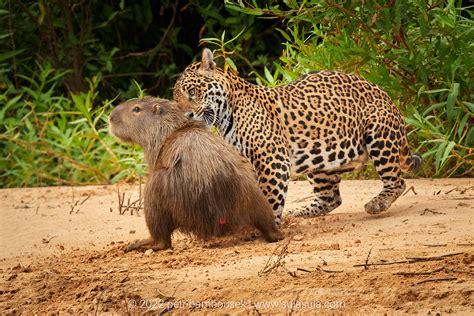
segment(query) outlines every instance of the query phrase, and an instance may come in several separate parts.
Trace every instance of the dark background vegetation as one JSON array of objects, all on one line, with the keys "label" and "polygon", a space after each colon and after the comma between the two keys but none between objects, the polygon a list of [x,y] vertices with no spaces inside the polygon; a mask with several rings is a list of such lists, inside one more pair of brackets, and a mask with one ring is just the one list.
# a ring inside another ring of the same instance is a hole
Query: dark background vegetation
[{"label": "dark background vegetation", "polygon": [[[422,176],[473,176],[474,145],[473,62],[474,32],[470,4],[459,1],[314,1],[203,1],[161,1],[143,0],[139,1],[57,0],[50,1],[0,0],[0,179],[2,187],[35,186],[88,183],[110,183],[144,174],[141,152],[135,148],[118,144],[107,134],[107,115],[115,104],[143,93],[165,97],[171,97],[173,84],[181,71],[199,56],[202,46],[214,48],[220,66],[233,68],[248,80],[270,86],[286,83],[311,70],[330,69],[356,73],[383,87],[406,115],[412,147],[422,153],[425,159]],[[352,176],[368,176],[369,171]]]}]

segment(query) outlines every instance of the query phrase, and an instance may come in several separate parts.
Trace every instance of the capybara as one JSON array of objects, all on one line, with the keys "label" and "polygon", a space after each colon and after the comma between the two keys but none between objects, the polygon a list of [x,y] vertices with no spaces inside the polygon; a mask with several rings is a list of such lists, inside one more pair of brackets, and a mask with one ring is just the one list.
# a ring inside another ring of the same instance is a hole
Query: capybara
[{"label": "capybara", "polygon": [[220,137],[211,133],[202,122],[187,118],[185,114],[187,109],[182,105],[164,99],[145,97],[125,102],[113,110],[109,118],[111,134],[124,141],[140,145],[144,150],[145,157],[149,170],[149,176],[144,193],[144,214],[151,238],[138,241],[128,246],[128,250],[159,249],[171,248],[171,235],[175,229],[192,234],[202,239],[229,234],[243,227],[257,228],[268,242],[274,242],[283,238],[275,223],[272,208],[257,186],[256,178],[251,165]]}]

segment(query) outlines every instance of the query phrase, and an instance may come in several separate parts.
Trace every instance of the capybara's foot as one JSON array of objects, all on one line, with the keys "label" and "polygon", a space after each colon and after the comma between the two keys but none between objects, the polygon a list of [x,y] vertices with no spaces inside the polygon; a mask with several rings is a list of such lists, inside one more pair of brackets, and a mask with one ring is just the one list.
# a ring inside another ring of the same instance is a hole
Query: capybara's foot
[{"label": "capybara's foot", "polygon": [[126,247],[125,252],[136,251],[145,251],[149,249],[151,249],[155,251],[158,250],[162,250],[166,249],[171,248],[171,245],[166,243],[162,241],[155,241],[149,238],[149,239],[136,240],[136,241],[131,243]]},{"label": "capybara's foot", "polygon": [[260,237],[260,232],[258,231],[254,230],[250,232],[245,235],[244,240],[247,241],[254,241]]},{"label": "capybara's foot", "polygon": [[276,242],[280,240],[284,239],[284,237],[280,230],[275,227],[275,229],[266,232],[262,232],[266,241],[269,242]]}]

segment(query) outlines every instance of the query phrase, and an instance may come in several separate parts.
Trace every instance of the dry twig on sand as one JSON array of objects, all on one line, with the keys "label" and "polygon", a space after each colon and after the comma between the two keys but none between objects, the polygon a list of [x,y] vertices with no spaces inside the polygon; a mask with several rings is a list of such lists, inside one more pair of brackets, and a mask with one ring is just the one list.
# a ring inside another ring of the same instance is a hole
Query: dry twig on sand
[{"label": "dry twig on sand", "polygon": [[[316,271],[318,271],[328,273],[341,273],[345,271],[341,270],[335,270],[325,269],[318,266],[317,268],[316,266]],[[297,268],[296,272],[297,271],[300,271],[308,273],[310,273],[315,272],[302,268]]]},{"label": "dry twig on sand", "polygon": [[82,205],[92,196],[89,194],[87,194],[85,198],[82,200],[75,200],[75,191],[73,186],[72,189],[72,201],[70,206],[71,208],[69,214],[71,214],[75,212],[77,215],[80,210],[78,207],[77,209],[75,208]]},{"label": "dry twig on sand", "polygon": [[450,269],[446,267],[440,267],[440,268],[430,271],[409,272],[398,272],[394,273],[394,275],[407,276],[411,276],[428,275],[435,274],[439,272],[454,273],[467,274],[474,275],[474,272],[470,271],[466,271],[453,269]]},{"label": "dry twig on sand", "polygon": [[42,239],[42,243],[47,244],[54,238],[60,236],[58,235],[54,235],[52,236],[48,236]]},{"label": "dry twig on sand", "polygon": [[417,193],[414,188],[414,186],[409,187],[402,195],[403,196],[404,196],[410,191],[412,191],[416,196],[417,194]]},{"label": "dry twig on sand", "polygon": [[254,312],[259,316],[262,315],[260,311],[258,309],[256,305],[255,303],[254,305],[253,301],[251,304],[253,307]]},{"label": "dry twig on sand", "polygon": [[447,246],[446,242],[445,244],[422,244],[423,246],[430,247],[445,247]]},{"label": "dry twig on sand", "polygon": [[454,253],[451,253],[437,256],[423,257],[407,257],[408,263],[422,262],[429,261],[436,261],[441,260],[445,258],[462,254],[464,254],[464,252],[458,252]]},{"label": "dry twig on sand", "polygon": [[387,261],[376,263],[372,263],[356,264],[352,266],[354,267],[358,267],[375,266],[379,266],[390,265],[399,264],[408,263],[408,261],[407,260],[403,260],[401,261],[393,261],[391,262]]},{"label": "dry twig on sand", "polygon": [[370,254],[371,256],[372,246],[369,250],[369,251],[366,258],[365,263],[363,266],[364,266],[364,270],[367,270],[369,265],[368,260],[369,262]]},{"label": "dry twig on sand", "polygon": [[279,267],[281,267],[285,264],[284,259],[287,256],[288,252],[288,247],[290,243],[291,239],[292,238],[287,238],[287,240],[283,243],[275,248],[275,249],[269,258],[262,270],[258,272],[258,275],[261,276],[269,273],[275,269]]},{"label": "dry twig on sand", "polygon": [[294,311],[294,309],[298,301],[301,291],[299,291],[296,296],[294,300],[291,305],[291,309],[288,314],[289,315],[293,315]]},{"label": "dry twig on sand", "polygon": [[319,267],[315,268],[319,271],[327,273],[341,273],[345,271],[342,270],[334,270],[324,269]]},{"label": "dry twig on sand", "polygon": [[170,303],[170,302],[176,298],[176,294],[179,287],[187,280],[188,274],[186,273],[182,280],[177,284],[175,288],[173,293],[169,296],[165,295],[159,291],[158,292],[158,296],[161,300],[162,303],[169,303],[164,309],[160,311],[159,315],[162,315],[171,311],[175,308],[175,304]]},{"label": "dry twig on sand", "polygon": [[446,213],[435,211],[434,209],[426,208],[425,208],[420,215],[421,216],[426,215],[424,214],[430,213],[436,215],[445,215]]},{"label": "dry twig on sand", "polygon": [[141,179],[140,177],[139,193],[139,197],[137,200],[131,201],[131,197],[128,197],[126,204],[125,201],[125,193],[120,194],[120,190],[118,185],[117,184],[117,188],[118,210],[120,215],[124,215],[126,211],[130,211],[131,216],[132,215],[134,214],[134,211],[137,215],[141,209],[142,210],[144,205],[144,201],[141,195],[142,195],[142,187],[141,189],[142,183]]},{"label": "dry twig on sand", "polygon": [[394,275],[409,276],[426,275],[428,275],[443,271],[444,269],[444,267],[443,267],[430,271],[412,272],[398,272],[394,273]]},{"label": "dry twig on sand", "polygon": [[368,263],[368,259],[365,260],[367,261],[363,264],[357,264],[352,266],[355,267],[364,267],[366,270],[366,267],[371,266],[380,266],[387,265],[413,263],[431,261],[436,261],[444,259],[448,257],[464,254],[464,252],[458,252],[454,253],[451,253],[437,256],[423,257],[407,257],[406,260],[402,260],[389,262],[390,261],[384,261],[376,263]]},{"label": "dry twig on sand", "polygon": [[454,191],[458,191],[460,194],[464,194],[468,191],[472,189],[474,189],[474,186],[471,186],[464,188],[458,186],[445,192],[445,194],[449,194]]},{"label": "dry twig on sand", "polygon": [[447,277],[445,278],[429,279],[423,280],[414,284],[414,285],[418,285],[426,283],[435,282],[450,281],[454,281],[458,279],[455,277]]}]

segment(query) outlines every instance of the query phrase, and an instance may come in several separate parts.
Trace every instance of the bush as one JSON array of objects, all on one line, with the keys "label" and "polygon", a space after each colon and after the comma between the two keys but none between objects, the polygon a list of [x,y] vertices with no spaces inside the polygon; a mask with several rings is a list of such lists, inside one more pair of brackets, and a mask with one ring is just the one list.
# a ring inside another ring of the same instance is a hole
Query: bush
[{"label": "bush", "polygon": [[[199,39],[204,36],[221,36],[223,27],[231,37],[241,33],[237,43],[244,49],[254,46],[245,53],[248,58],[257,61],[239,67],[256,69],[262,65],[260,54],[264,54],[268,43],[274,43],[278,36],[271,33],[273,21],[262,21],[234,11],[229,13],[221,1],[195,1],[187,3],[169,0],[161,1],[142,0],[129,2],[121,1],[17,1],[0,0],[0,187],[35,186],[66,184],[109,183],[124,179],[132,179],[143,173],[142,153],[131,147],[118,145],[107,134],[106,121],[113,104],[136,96],[140,89],[145,88],[148,94],[170,97],[175,78],[199,52]],[[252,45],[253,39],[259,39],[259,45]],[[139,87],[132,82],[141,82]]]},{"label": "bush", "polygon": [[[199,43],[214,47],[224,66],[236,69],[249,80],[268,85],[286,83],[311,70],[334,69],[356,73],[383,87],[405,114],[411,130],[410,140],[423,154],[425,161],[421,175],[454,176],[473,175],[474,148],[473,59],[474,31],[471,11],[462,7],[461,1],[425,1],[417,0],[377,2],[373,1],[280,1],[266,0],[244,5],[242,1],[194,0],[187,3],[169,0],[159,1],[142,0],[129,2],[121,1],[14,1],[0,0],[0,186],[5,187],[90,183],[107,183],[134,178],[144,173],[141,152],[134,147],[118,145],[107,133],[107,116],[115,103],[134,97],[144,89],[148,94],[169,97],[176,77],[200,52]],[[354,176],[368,176],[371,172]]]},{"label": "bush", "polygon": [[[110,100],[99,106],[94,106],[97,82],[93,77],[89,84],[89,92],[74,94],[69,98],[53,95],[55,83],[66,74],[56,71],[48,65],[41,67],[37,77],[25,78],[31,82],[31,87],[24,87],[16,91],[9,89],[0,96],[1,146],[0,169],[0,179],[4,187],[31,186],[39,186],[50,184],[89,184],[106,183],[135,178],[144,174],[143,156],[140,150],[136,150],[130,146],[122,147],[107,134],[107,123],[108,113],[112,108]],[[11,108],[15,110],[12,116]],[[90,111],[91,107],[97,110]],[[6,112],[11,114],[6,117]]]},{"label": "bush", "polygon": [[273,73],[267,70],[259,79],[265,84],[272,85],[290,81],[311,70],[332,69],[355,73],[383,87],[392,97],[407,117],[406,121],[412,129],[411,143],[417,145],[425,160],[423,174],[427,176],[474,175],[474,105],[473,101],[474,75],[473,49],[474,45],[474,24],[471,11],[461,7],[462,1],[385,1],[383,5],[375,1],[353,2],[313,1],[285,1],[286,6],[280,5],[278,0],[264,7],[246,6],[240,1],[227,1],[227,8],[252,15],[283,20],[283,27],[278,30],[285,40],[285,49]]}]

